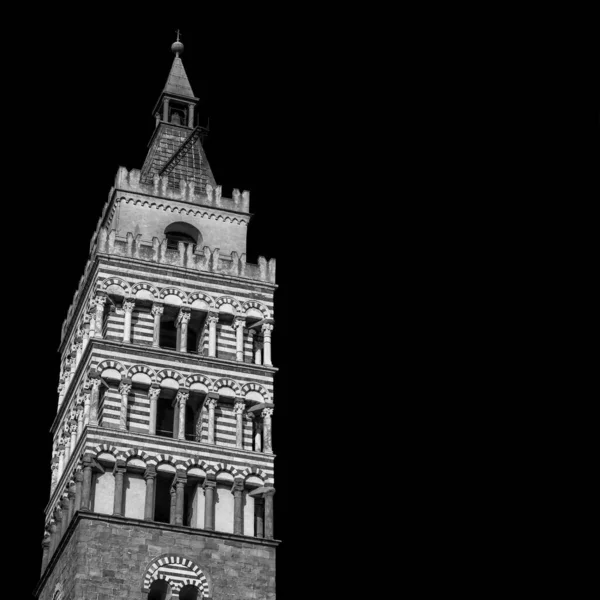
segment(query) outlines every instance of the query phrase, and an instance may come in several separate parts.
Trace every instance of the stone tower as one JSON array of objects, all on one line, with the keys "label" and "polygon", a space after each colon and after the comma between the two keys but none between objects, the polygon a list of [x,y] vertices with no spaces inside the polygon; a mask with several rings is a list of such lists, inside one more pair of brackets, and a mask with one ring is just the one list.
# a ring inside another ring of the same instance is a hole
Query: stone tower
[{"label": "stone tower", "polygon": [[233,191],[231,199],[224,197],[213,176],[202,145],[206,131],[195,123],[194,110],[197,103],[180,57],[184,46],[178,41],[171,46],[175,56],[167,81],[154,109],[155,129],[141,170],[119,169],[90,244],[90,255],[62,329],[58,410],[52,426],[51,494],[46,509],[41,578],[35,593],[40,600],[245,599],[270,600],[275,598],[275,541],[273,528],[274,458],[271,441],[274,368],[271,359],[276,262],[260,257],[257,264],[246,263],[246,234],[250,217],[248,192]]}]

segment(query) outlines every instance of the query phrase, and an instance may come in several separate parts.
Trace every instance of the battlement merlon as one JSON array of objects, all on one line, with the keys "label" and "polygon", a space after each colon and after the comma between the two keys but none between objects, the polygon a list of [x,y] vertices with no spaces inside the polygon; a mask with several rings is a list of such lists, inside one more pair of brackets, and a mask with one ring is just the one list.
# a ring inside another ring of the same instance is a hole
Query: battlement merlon
[{"label": "battlement merlon", "polygon": [[153,184],[147,184],[140,182],[141,171],[137,169],[128,170],[124,167],[119,167],[115,179],[114,188],[126,191],[134,192],[196,204],[233,212],[249,214],[250,197],[248,191],[233,190],[232,198],[223,197],[221,186],[214,187],[208,183],[206,187],[206,193],[202,194],[195,190],[195,184],[184,179],[180,180],[178,188],[168,187],[168,177],[155,175]]},{"label": "battlement merlon", "polygon": [[194,250],[192,245],[179,242],[177,250],[168,248],[166,238],[161,241],[155,237],[150,244],[142,240],[140,234],[134,236],[130,231],[123,237],[117,237],[115,229],[100,227],[92,248],[91,254],[61,329],[61,348],[77,308],[83,287],[88,278],[95,255],[105,255],[130,258],[152,263],[227,276],[245,278],[275,286],[276,262],[275,258],[267,259],[260,255],[256,264],[246,262],[246,255],[233,252],[229,255],[221,255],[219,248],[211,248],[204,246],[200,251]]}]

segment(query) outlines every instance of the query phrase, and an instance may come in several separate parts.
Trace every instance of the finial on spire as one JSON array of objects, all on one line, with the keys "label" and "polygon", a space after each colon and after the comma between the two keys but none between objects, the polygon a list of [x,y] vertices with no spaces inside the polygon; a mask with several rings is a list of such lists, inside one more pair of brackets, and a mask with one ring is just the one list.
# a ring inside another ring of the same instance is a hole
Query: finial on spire
[{"label": "finial on spire", "polygon": [[179,57],[179,54],[183,53],[184,47],[182,43],[180,41],[180,33],[179,29],[176,31],[177,35],[177,41],[172,44],[171,49],[176,55],[176,57]]}]

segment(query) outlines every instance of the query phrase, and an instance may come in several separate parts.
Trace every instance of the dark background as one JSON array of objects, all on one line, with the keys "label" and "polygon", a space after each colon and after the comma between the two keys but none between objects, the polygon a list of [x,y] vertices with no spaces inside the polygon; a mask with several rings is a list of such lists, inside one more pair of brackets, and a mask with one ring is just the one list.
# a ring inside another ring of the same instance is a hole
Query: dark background
[{"label": "dark background", "polygon": [[48,9],[22,36],[16,32],[6,82],[6,136],[11,148],[10,169],[5,172],[5,232],[9,235],[10,259],[3,262],[6,289],[15,293],[4,297],[13,344],[7,357],[11,373],[10,408],[5,427],[20,461],[7,486],[12,491],[8,534],[22,554],[20,583],[33,590],[39,578],[44,511],[49,495],[51,447],[50,426],[56,412],[61,327],[87,260],[90,240],[119,166],[141,168],[154,127],[152,109],[166,81],[174,56],[169,49],[179,27],[185,47],[182,59],[193,90],[200,100],[197,110],[202,125],[210,118],[210,133],[204,145],[215,178],[229,197],[233,188],[250,190],[252,219],[248,236],[248,262],[256,262],[258,255],[277,258],[273,360],[280,370],[275,379],[274,449],[276,454],[275,536],[283,541],[277,553],[277,591],[282,600],[306,594],[304,573],[308,562],[324,596],[348,583],[348,564],[340,560],[351,523],[370,517],[346,514],[349,499],[359,497],[366,472],[355,459],[362,408],[370,385],[357,357],[372,321],[369,311],[377,291],[365,282],[367,251],[373,267],[380,259],[367,235],[369,224],[358,205],[368,199],[369,184],[377,177],[366,168],[369,151],[355,140],[368,115],[355,104],[357,95],[365,86],[365,76],[354,77],[361,56],[350,56],[341,37],[322,36],[317,24],[308,31],[300,15],[288,15],[284,27],[273,27],[258,15],[233,21],[155,15],[152,20],[118,12],[82,15],[75,21]]}]

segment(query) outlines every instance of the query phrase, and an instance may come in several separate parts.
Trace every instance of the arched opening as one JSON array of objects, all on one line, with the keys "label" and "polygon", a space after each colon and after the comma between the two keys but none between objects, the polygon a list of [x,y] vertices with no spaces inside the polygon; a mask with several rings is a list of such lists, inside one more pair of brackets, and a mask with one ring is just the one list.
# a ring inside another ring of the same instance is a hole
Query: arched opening
[{"label": "arched opening", "polygon": [[148,600],[169,600],[171,597],[171,590],[169,584],[164,580],[157,580],[152,583],[148,596]]},{"label": "arched opening", "polygon": [[157,401],[156,424],[156,436],[173,438],[175,433],[175,408],[173,404],[178,390],[165,387],[161,389],[159,397]]},{"label": "arched opening", "polygon": [[178,250],[178,243],[182,242],[186,244],[192,244],[192,251],[195,252],[198,245],[201,245],[202,237],[199,230],[191,224],[184,222],[175,222],[167,226],[164,231],[164,234],[167,240],[167,249]]},{"label": "arched opening", "polygon": [[155,494],[154,517],[154,521],[165,523],[171,523],[172,495],[173,474],[168,472],[162,472],[158,471],[155,483]]},{"label": "arched opening", "polygon": [[200,596],[199,595],[199,591],[197,587],[193,585],[187,585],[182,587],[179,593],[179,600],[199,600]]},{"label": "arched opening", "polygon": [[161,348],[177,350],[177,334],[176,321],[179,311],[179,306],[165,305],[164,310],[160,318],[159,345]]}]

